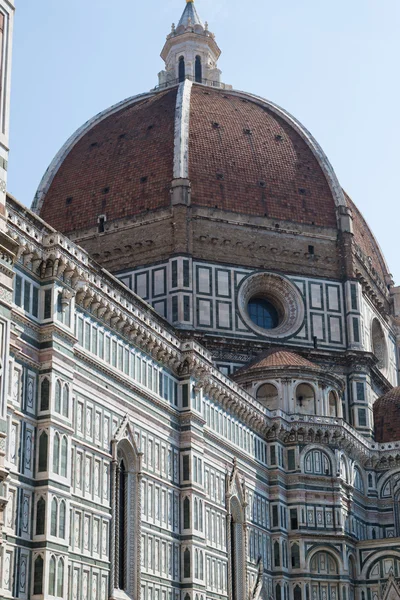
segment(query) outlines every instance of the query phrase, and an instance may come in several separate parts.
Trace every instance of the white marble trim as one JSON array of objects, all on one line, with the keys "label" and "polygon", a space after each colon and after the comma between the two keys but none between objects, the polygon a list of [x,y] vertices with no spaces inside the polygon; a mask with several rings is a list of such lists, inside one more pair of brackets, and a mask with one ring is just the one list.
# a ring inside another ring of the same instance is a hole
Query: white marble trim
[{"label": "white marble trim", "polygon": [[189,133],[190,111],[190,106],[192,82],[187,79],[179,85],[176,102],[175,121],[174,154],[174,164],[173,175],[174,179],[189,179]]}]

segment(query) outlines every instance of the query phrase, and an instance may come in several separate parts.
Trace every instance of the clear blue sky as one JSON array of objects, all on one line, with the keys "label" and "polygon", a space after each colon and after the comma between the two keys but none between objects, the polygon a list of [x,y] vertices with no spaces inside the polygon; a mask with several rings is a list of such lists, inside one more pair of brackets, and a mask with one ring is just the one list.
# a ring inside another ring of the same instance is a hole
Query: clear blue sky
[{"label": "clear blue sky", "polygon": [[[296,116],[315,136],[332,162],[341,183],[365,215],[383,249],[396,282],[400,284],[400,149],[400,0],[216,0],[196,0],[196,6],[202,19],[207,20],[223,52],[219,65],[223,72],[223,81],[239,89],[259,94],[279,104]],[[159,54],[172,22],[178,21],[185,5],[185,0],[121,0],[111,3],[107,0],[17,0],[14,44],[9,191],[25,204],[30,205],[42,175],[55,154],[72,132],[93,115],[123,98],[148,90],[157,84],[157,74],[163,67]]]}]

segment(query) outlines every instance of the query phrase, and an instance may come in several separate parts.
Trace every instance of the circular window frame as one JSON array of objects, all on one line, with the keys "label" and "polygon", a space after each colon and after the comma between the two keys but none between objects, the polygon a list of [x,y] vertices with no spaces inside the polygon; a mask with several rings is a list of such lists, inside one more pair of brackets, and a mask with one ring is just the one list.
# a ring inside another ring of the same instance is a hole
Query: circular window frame
[{"label": "circular window frame", "polygon": [[[304,323],[305,309],[303,296],[295,285],[283,276],[268,272],[260,272],[248,276],[242,282],[238,291],[238,306],[241,317],[248,328],[260,336],[276,340],[282,340],[293,336],[300,330]],[[259,326],[251,319],[247,309],[249,301],[255,297],[266,298],[274,305],[278,312],[280,319],[278,326],[272,329],[265,329]]]}]

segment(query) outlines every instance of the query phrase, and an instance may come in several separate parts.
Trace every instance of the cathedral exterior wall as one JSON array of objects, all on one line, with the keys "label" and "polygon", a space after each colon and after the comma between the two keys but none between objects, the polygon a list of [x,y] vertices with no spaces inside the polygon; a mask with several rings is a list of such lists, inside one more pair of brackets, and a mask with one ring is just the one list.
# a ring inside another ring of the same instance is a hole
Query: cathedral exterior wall
[{"label": "cathedral exterior wall", "polygon": [[[183,337],[140,300],[96,266],[81,249],[62,236],[47,230],[12,199],[8,200],[10,234],[21,249],[15,269],[7,393],[7,426],[6,467],[10,474],[5,484],[6,508],[0,568],[2,591],[4,598],[59,598],[102,600],[119,597],[117,559],[120,537],[124,535],[130,558],[129,596],[152,600],[231,598],[234,584],[255,597],[261,580],[264,593],[279,598],[350,598],[363,592],[373,599],[389,569],[398,574],[398,519],[393,500],[397,492],[397,450],[392,444],[378,445],[364,438],[340,417],[296,415],[267,409],[212,366],[211,353]],[[294,278],[311,302],[332,302],[331,285],[341,307],[343,290],[338,283]],[[235,269],[195,262],[195,287],[206,281],[218,287],[235,278]],[[126,460],[130,487],[127,497],[129,518],[122,530],[118,525],[118,481],[121,456]],[[178,257],[178,289],[183,283],[185,257]],[[171,273],[171,265],[153,268]],[[213,275],[208,280],[199,269]],[[156,274],[148,280],[157,285]],[[242,576],[235,579],[238,567]]]}]

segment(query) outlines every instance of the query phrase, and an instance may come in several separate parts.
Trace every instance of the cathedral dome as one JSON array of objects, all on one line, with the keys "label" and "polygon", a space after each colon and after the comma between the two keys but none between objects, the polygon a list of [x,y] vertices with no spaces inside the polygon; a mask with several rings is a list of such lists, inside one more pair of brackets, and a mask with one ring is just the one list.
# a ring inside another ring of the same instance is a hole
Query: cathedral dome
[{"label": "cathedral dome", "polygon": [[[56,229],[71,236],[80,243],[104,266],[113,272],[120,272],[132,266],[162,260],[182,251],[202,259],[224,260],[229,245],[232,260],[257,268],[285,268],[286,272],[322,274],[340,278],[344,275],[365,280],[376,279],[378,303],[387,303],[387,285],[390,281],[388,269],[378,244],[361,214],[342,190],[335,173],[322,149],[305,127],[286,111],[269,101],[248,93],[236,91],[221,82],[217,62],[221,52],[207,24],[203,24],[191,0],[189,0],[177,27],[173,25],[161,54],[167,68],[159,74],[159,86],[150,92],[130,98],[106,110],[84,124],[65,144],[46,171],[35,197],[32,209]],[[186,225],[178,224],[172,209],[182,205],[192,211],[187,218],[187,240],[177,242],[174,233],[176,226],[182,235]],[[351,234],[353,243],[349,244],[338,238],[339,233]],[[106,244],[97,237],[98,233],[112,234]],[[135,224],[146,224],[145,228],[133,230]],[[134,246],[138,252],[135,259],[130,251]],[[168,241],[162,237],[169,227]],[[253,227],[245,234],[244,226]]]},{"label": "cathedral dome", "polygon": [[191,205],[306,224],[335,228],[337,223],[335,200],[324,167],[304,131],[282,111],[270,103],[247,94],[226,90],[209,89],[202,85],[194,84],[183,108],[189,117],[187,140],[177,140],[176,125],[180,118],[181,107],[177,101],[177,87],[129,100],[118,109],[110,109],[90,124],[70,142],[45,178],[39,192],[41,200],[40,215],[58,230],[69,232],[96,226],[100,214],[106,214],[109,222],[169,206],[178,141],[188,146],[188,164],[186,176],[191,181]]},{"label": "cathedral dome", "polygon": [[373,406],[375,433],[375,442],[382,443],[400,441],[400,387],[395,387],[376,401]]}]

